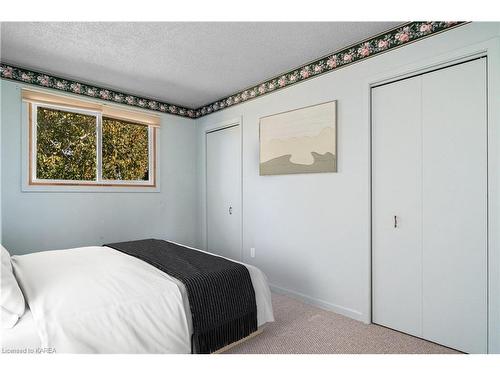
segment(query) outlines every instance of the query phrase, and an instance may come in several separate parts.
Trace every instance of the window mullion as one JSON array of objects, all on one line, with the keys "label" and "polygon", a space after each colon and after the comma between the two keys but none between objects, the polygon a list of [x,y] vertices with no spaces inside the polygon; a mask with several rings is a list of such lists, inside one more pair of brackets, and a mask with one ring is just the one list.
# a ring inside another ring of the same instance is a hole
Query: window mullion
[{"label": "window mullion", "polygon": [[96,144],[97,150],[96,149],[97,161],[97,181],[98,183],[102,182],[102,114],[98,114],[96,117],[97,122],[96,129],[97,140]]}]

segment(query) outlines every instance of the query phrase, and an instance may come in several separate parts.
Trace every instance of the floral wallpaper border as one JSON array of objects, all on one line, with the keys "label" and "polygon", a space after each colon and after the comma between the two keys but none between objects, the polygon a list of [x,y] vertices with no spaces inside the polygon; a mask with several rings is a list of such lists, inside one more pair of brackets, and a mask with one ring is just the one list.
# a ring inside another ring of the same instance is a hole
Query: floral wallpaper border
[{"label": "floral wallpaper border", "polygon": [[196,109],[192,109],[151,99],[145,98],[53,76],[5,64],[0,64],[0,78],[8,79],[34,85],[86,96],[108,101],[190,118],[197,118],[278,90],[331,71],[347,66],[365,59],[411,43],[434,34],[468,23],[463,21],[413,21],[405,24],[336,52],[249,88]]},{"label": "floral wallpaper border", "polygon": [[247,89],[197,109],[195,117],[200,117],[214,112],[249,100],[292,85],[325,73],[347,66],[365,59],[414,42],[418,40],[443,31],[468,23],[463,21],[448,22],[444,21],[417,21],[407,23],[379,35],[345,48],[325,57],[319,59]]},{"label": "floral wallpaper border", "polygon": [[166,113],[192,118],[196,118],[196,110],[155,100],[115,91],[88,84],[83,83],[25,69],[1,63],[0,66],[0,77],[3,79],[8,79],[33,85],[85,96],[112,102],[141,108]]}]

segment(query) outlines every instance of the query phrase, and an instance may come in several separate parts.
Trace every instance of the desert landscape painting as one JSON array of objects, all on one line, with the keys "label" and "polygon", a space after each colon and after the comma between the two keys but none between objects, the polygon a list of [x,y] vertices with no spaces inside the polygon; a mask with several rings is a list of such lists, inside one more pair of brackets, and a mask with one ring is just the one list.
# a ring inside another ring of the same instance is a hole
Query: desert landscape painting
[{"label": "desert landscape painting", "polygon": [[273,175],[307,173],[337,172],[336,129],[336,101],[325,103],[261,118],[260,123],[260,175]]}]

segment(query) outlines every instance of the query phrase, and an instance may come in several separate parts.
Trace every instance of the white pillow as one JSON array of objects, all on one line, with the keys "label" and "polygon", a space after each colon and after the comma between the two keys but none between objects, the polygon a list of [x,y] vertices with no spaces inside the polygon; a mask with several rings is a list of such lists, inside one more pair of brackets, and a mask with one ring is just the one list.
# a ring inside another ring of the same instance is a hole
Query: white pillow
[{"label": "white pillow", "polygon": [[4,247],[0,245],[1,249],[1,275],[0,294],[1,316],[2,328],[12,328],[24,313],[25,309],[25,300],[14,274],[9,253]]}]

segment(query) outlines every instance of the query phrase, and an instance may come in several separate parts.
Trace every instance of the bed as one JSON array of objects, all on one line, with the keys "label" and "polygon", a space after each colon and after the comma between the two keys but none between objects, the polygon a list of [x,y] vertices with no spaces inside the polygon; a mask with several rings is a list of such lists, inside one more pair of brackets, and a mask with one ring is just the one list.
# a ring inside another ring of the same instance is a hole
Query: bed
[{"label": "bed", "polygon": [[[26,311],[12,328],[2,330],[1,343],[3,352],[112,353],[192,353],[193,322],[186,286],[180,281],[147,262],[106,246],[94,246],[61,250],[47,251],[10,257],[15,275],[26,301]],[[235,262],[244,265],[248,271],[255,294],[257,313],[257,324],[260,330],[266,323],[274,321],[270,291],[265,275],[257,268],[251,265]],[[209,254],[201,250],[187,247],[198,252]]]}]

